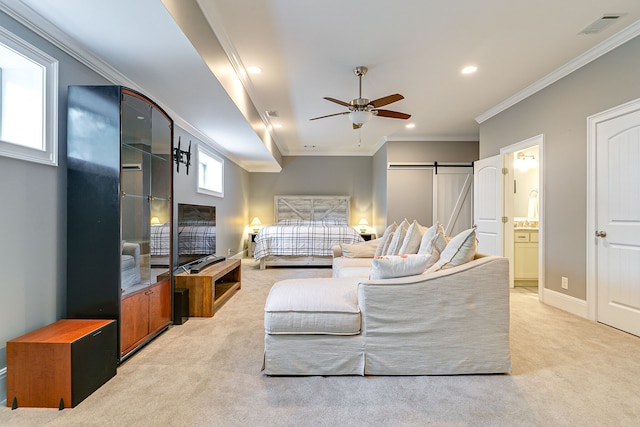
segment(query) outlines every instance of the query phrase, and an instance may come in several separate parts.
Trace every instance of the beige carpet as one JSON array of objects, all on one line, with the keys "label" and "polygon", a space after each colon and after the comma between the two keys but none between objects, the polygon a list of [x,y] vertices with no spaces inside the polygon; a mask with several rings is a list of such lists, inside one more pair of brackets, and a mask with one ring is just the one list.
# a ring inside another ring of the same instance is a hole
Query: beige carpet
[{"label": "beige carpet", "polygon": [[397,426],[640,426],[640,339],[600,324],[593,323],[539,303],[530,288],[512,290],[511,343],[514,372],[510,375],[407,377],[268,377],[261,373],[263,342],[263,307],[270,285],[283,278],[330,276],[330,269],[271,268],[261,272],[252,260],[243,260],[243,288],[212,318],[191,318],[185,324],[171,328],[119,367],[117,375],[74,409],[0,408],[0,426]]}]

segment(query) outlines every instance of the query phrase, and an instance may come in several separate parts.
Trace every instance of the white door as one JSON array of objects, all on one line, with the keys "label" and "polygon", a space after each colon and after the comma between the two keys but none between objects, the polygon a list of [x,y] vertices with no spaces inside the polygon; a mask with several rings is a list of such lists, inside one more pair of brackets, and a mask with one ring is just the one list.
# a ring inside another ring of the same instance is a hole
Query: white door
[{"label": "white door", "polygon": [[638,188],[640,179],[640,109],[599,123],[596,127],[596,229],[597,275],[597,320],[614,327],[640,336],[640,192]]},{"label": "white door", "polygon": [[439,167],[434,177],[433,218],[433,222],[440,222],[443,226],[447,236],[453,236],[467,229],[471,228],[473,219],[473,179],[471,167]]},{"label": "white door", "polygon": [[498,155],[474,162],[474,221],[478,243],[478,252],[495,255],[503,256],[502,238],[502,156]]}]

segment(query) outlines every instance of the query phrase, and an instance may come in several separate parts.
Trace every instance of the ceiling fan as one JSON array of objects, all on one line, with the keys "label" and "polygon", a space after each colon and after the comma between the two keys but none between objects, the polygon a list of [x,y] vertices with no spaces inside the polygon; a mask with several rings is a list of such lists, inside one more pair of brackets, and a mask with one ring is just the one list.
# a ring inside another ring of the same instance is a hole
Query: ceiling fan
[{"label": "ceiling fan", "polygon": [[359,66],[354,68],[354,73],[359,79],[359,96],[348,103],[331,97],[323,97],[327,100],[338,104],[347,107],[348,111],[313,118],[309,120],[314,120],[341,115],[348,115],[353,125],[353,129],[360,129],[362,125],[370,120],[372,116],[376,115],[382,117],[401,119],[409,119],[411,115],[399,112],[378,108],[398,101],[404,99],[403,95],[397,94],[389,95],[372,101],[362,97],[362,77],[367,73],[368,68],[364,66]]}]

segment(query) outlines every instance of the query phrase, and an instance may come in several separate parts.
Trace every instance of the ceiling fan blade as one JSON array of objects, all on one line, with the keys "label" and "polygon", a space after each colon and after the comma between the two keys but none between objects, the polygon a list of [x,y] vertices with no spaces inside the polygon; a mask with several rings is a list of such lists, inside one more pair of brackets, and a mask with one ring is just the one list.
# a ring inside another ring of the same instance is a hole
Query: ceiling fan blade
[{"label": "ceiling fan blade", "polygon": [[398,94],[394,94],[388,96],[371,101],[369,104],[375,108],[381,107],[401,100],[405,98],[402,95]]},{"label": "ceiling fan blade", "polygon": [[312,118],[309,120],[315,120],[329,117],[341,115],[345,115],[350,113],[350,111],[346,111],[346,112],[332,114],[318,117]]},{"label": "ceiling fan blade", "polygon": [[401,119],[408,119],[412,116],[411,115],[404,113],[394,111],[379,109],[375,109],[377,110],[373,110],[376,115],[382,117]]},{"label": "ceiling fan blade", "polygon": [[351,105],[348,103],[334,98],[328,97],[324,97],[323,99],[333,102],[346,107],[350,107]]}]

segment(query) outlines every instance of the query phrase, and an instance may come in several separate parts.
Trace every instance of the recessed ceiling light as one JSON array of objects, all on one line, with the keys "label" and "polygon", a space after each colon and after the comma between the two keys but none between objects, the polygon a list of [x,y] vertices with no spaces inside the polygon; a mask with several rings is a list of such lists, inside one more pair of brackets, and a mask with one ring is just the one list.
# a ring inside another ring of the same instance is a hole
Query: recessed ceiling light
[{"label": "recessed ceiling light", "polygon": [[254,66],[250,66],[246,68],[247,72],[251,73],[252,74],[259,74],[263,71],[262,70],[260,67]]},{"label": "recessed ceiling light", "polygon": [[461,70],[462,74],[471,74],[477,71],[477,66],[472,66],[474,65],[465,67]]},{"label": "recessed ceiling light", "polygon": [[415,128],[415,124],[414,123],[410,123],[404,126],[408,129],[412,129]]}]

